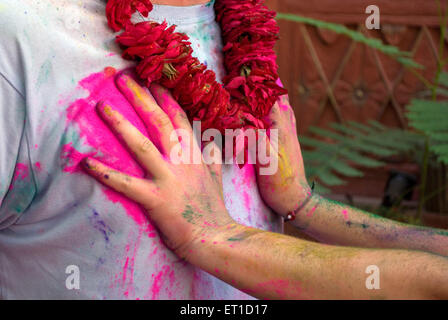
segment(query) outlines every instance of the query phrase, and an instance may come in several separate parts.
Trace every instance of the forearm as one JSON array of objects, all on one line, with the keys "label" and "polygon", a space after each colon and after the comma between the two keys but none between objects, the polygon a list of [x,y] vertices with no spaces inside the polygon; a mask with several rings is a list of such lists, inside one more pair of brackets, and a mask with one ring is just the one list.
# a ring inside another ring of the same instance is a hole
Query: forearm
[{"label": "forearm", "polygon": [[357,246],[376,248],[395,248],[416,250],[420,250],[448,256],[448,231],[445,230],[414,226],[387,219],[319,196],[315,194],[308,203],[297,215],[293,223],[298,228],[320,241],[331,244]]},{"label": "forearm", "polygon": [[[313,243],[282,235],[263,231],[238,225],[222,230],[214,236],[205,237],[195,243],[187,257],[188,261],[215,276],[249,294],[262,299],[344,299],[401,298],[405,299],[422,298],[448,297],[448,268],[447,259],[425,253],[395,250],[378,250],[338,247]],[[373,264],[380,268],[382,285],[380,290],[368,290],[365,285],[367,276],[366,267]]]}]

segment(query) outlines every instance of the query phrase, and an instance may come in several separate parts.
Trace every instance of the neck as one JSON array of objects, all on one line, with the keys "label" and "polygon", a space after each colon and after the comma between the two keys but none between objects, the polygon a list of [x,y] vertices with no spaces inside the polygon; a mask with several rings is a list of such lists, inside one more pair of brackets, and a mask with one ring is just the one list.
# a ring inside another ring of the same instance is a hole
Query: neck
[{"label": "neck", "polygon": [[161,5],[181,6],[189,6],[203,4],[208,3],[212,0],[151,0],[151,3]]}]

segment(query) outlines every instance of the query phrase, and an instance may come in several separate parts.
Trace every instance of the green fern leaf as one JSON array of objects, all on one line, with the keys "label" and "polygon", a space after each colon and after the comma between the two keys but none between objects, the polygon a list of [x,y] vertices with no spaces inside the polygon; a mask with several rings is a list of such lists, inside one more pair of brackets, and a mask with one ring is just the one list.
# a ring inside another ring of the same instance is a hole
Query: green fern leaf
[{"label": "green fern leaf", "polygon": [[357,42],[362,43],[367,46],[390,56],[405,66],[413,68],[423,69],[423,66],[414,61],[411,57],[411,53],[402,51],[394,46],[387,45],[378,39],[374,38],[369,38],[357,31],[352,30],[343,25],[331,23],[311,18],[293,14],[283,13],[277,13],[276,19],[285,20],[301,23],[304,23],[318,28],[330,30],[336,33],[344,35]]}]

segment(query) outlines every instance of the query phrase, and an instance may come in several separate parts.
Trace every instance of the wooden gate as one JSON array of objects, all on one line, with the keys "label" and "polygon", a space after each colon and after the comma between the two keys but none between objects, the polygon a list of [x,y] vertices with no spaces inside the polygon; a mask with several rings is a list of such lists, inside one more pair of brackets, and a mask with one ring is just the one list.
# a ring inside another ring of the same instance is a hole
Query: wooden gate
[{"label": "wooden gate", "polygon": [[[310,26],[287,21],[279,21],[281,39],[277,46],[279,72],[285,87],[289,90],[290,100],[295,110],[299,134],[306,134],[309,126],[314,125],[324,127],[331,122],[343,122],[351,120],[365,122],[370,119],[375,119],[386,125],[405,128],[407,124],[404,113],[406,104],[414,97],[424,97],[428,94],[422,82],[400,64],[383,54],[359,44],[344,36]],[[426,67],[422,73],[426,79],[432,80],[435,75],[439,44],[440,22],[436,0],[377,0],[373,3],[380,8],[381,30],[366,30],[365,21],[368,16],[364,11],[373,1],[357,0],[267,0],[267,5],[278,12],[297,14],[337,23],[341,23],[372,38],[378,38],[405,51],[412,52],[416,61]],[[349,185],[334,188],[333,192],[378,197],[382,195],[389,168],[379,170],[366,170],[366,176],[361,179],[350,179]],[[400,163],[393,166],[409,171],[418,172],[415,166]],[[447,2],[441,1],[444,10]]]}]

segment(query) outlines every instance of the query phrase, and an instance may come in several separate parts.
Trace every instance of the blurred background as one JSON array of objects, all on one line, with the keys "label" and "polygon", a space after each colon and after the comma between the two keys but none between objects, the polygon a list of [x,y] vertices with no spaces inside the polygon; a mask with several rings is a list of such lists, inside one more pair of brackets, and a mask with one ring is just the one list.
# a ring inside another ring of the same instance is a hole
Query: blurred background
[{"label": "blurred background", "polygon": [[[447,1],[425,0],[368,0],[266,0],[266,5],[277,12],[280,29],[280,40],[276,48],[281,80],[289,92],[290,101],[296,113],[299,134],[309,181],[316,181],[320,192],[336,200],[397,220],[420,225],[448,228],[448,192],[447,187],[448,141],[448,75],[445,71],[448,60],[448,34],[446,34],[448,13]],[[366,12],[366,8],[374,3],[379,9],[380,28],[369,30],[365,21],[371,14]]]}]

